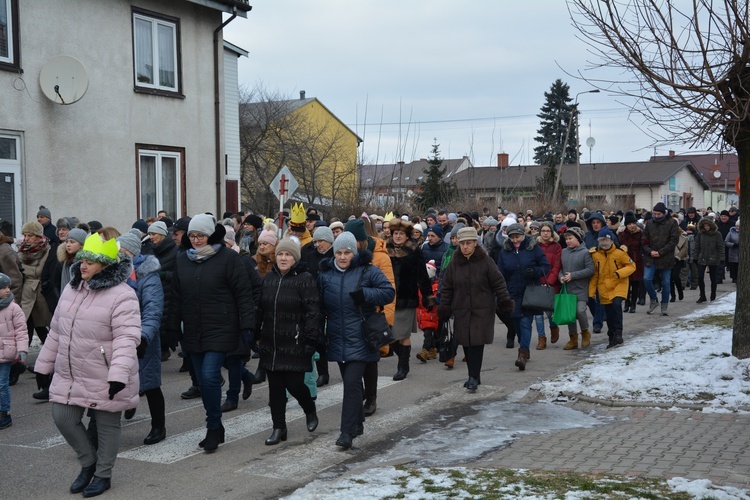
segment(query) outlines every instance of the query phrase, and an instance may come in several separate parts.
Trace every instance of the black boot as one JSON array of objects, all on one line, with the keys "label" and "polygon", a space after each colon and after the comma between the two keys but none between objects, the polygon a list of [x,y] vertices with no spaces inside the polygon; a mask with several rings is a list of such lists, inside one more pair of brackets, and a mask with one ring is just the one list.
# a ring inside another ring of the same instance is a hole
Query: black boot
[{"label": "black boot", "polygon": [[152,427],[151,431],[144,440],[144,444],[149,445],[155,444],[165,439],[166,437],[166,430],[164,427],[158,428]]},{"label": "black boot", "polygon": [[321,387],[329,384],[329,375],[327,374],[319,374],[318,379],[317,377],[316,385],[317,387]]},{"label": "black boot", "polygon": [[317,427],[319,423],[318,416],[317,418],[317,414],[314,410],[312,413],[306,414],[306,422],[307,430],[310,432],[314,432]]},{"label": "black boot", "polygon": [[398,355],[398,368],[397,372],[393,377],[393,381],[399,381],[405,379],[409,371],[409,358],[411,350],[411,346],[399,345],[397,353]]},{"label": "black boot", "polygon": [[281,441],[287,441],[287,428],[281,429],[273,429],[271,436],[265,440],[265,445],[277,445]]},{"label": "black boot", "polygon": [[353,439],[351,435],[347,433],[341,433],[339,437],[335,443],[335,445],[342,448],[346,450],[351,448]]},{"label": "black boot", "polygon": [[630,300],[626,299],[624,302],[623,311],[626,312],[629,310],[630,306]]},{"label": "black boot", "polygon": [[89,484],[94,476],[96,467],[96,462],[92,465],[87,467],[83,467],[77,478],[73,482],[70,487],[70,493],[74,494],[82,492]]},{"label": "black boot", "polygon": [[102,478],[97,476],[93,476],[93,480],[91,482],[83,491],[83,497],[85,498],[97,496],[102,494],[106,491],[110,489],[111,485],[111,478]]},{"label": "black boot", "polygon": [[363,407],[363,409],[365,417],[367,417],[373,415],[376,411],[377,407],[376,402],[376,397],[374,398],[369,398],[365,400]]},{"label": "black boot", "polygon": [[225,430],[223,426],[215,429],[207,429],[207,433],[205,439],[199,443],[199,446],[203,448],[206,453],[211,453],[217,450],[219,444],[225,442]]},{"label": "black boot", "polygon": [[254,375],[254,376],[253,384],[259,384],[265,382],[266,378],[266,373],[265,369],[259,366],[257,370]]},{"label": "black boot", "polygon": [[515,333],[509,332],[507,334],[506,348],[512,349],[514,347]]},{"label": "black boot", "polygon": [[623,344],[622,332],[620,331],[615,331],[613,335],[613,347],[618,346]]}]

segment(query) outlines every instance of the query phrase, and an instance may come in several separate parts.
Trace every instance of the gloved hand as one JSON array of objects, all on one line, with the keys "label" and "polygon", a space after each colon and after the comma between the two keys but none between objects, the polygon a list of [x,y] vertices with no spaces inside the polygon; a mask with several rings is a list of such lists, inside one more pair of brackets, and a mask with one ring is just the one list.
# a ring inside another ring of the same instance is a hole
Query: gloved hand
[{"label": "gloved hand", "polygon": [[349,293],[350,297],[354,300],[355,305],[359,306],[365,303],[365,298],[364,293],[362,289],[358,289],[358,290]]},{"label": "gloved hand", "polygon": [[141,340],[139,345],[138,345],[136,350],[137,352],[137,357],[140,359],[144,358],[148,346],[148,342],[146,338],[147,337],[141,336]]},{"label": "gloved hand", "polygon": [[17,354],[17,359],[20,363],[25,365],[27,357],[27,352],[22,351]]},{"label": "gloved hand", "polygon": [[527,267],[523,272],[524,279],[525,278],[531,280],[535,278],[536,278],[536,273],[535,269],[531,267]]},{"label": "gloved hand", "polygon": [[452,315],[452,311],[450,307],[446,305],[438,305],[437,310],[438,318],[442,321],[449,320]]},{"label": "gloved hand", "polygon": [[512,300],[503,301],[499,300],[496,303],[496,312],[501,316],[505,316],[510,314],[514,311],[515,307],[515,302]]},{"label": "gloved hand", "polygon": [[241,335],[242,343],[246,346],[251,347],[251,350],[255,342],[254,341],[254,333],[252,329],[242,329],[241,331]]},{"label": "gloved hand", "polygon": [[120,382],[112,381],[114,382],[109,382],[109,400],[113,400],[114,396],[125,388],[125,384],[124,384]]}]

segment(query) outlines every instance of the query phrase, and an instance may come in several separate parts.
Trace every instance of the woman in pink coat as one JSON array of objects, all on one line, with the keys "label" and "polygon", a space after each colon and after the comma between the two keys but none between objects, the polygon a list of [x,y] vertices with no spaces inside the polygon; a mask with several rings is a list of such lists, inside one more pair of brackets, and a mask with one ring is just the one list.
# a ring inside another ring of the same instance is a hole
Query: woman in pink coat
[{"label": "woman in pink coat", "polygon": [[[84,497],[96,496],[110,488],[112,470],[118,451],[121,431],[120,416],[122,411],[137,406],[139,389],[138,364],[136,349],[140,342],[141,324],[138,300],[134,291],[125,283],[133,268],[130,258],[123,254],[118,257],[118,245],[114,239],[104,242],[97,233],[86,238],[83,248],[77,255],[80,260],[71,267],[73,277],[62,293],[52,321],[48,337],[36,361],[35,370],[43,374],[55,374],[49,390],[53,419],[64,438],[77,454],[82,470],[70,487],[70,493],[83,493]],[[96,421],[98,448],[93,446],[82,423],[83,414],[86,409],[92,410]]]}]

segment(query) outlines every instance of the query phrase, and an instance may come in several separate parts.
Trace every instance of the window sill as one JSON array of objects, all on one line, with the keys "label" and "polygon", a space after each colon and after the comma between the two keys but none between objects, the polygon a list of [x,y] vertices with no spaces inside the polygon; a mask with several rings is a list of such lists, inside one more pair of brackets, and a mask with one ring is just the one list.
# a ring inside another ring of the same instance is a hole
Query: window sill
[{"label": "window sill", "polygon": [[23,71],[18,64],[10,63],[0,62],[0,70],[3,71],[8,71],[20,74],[23,74]]},{"label": "window sill", "polygon": [[140,87],[135,85],[134,90],[137,93],[152,95],[156,95],[160,96],[176,98],[181,99],[185,99],[185,95],[180,92],[169,91],[165,90]]}]

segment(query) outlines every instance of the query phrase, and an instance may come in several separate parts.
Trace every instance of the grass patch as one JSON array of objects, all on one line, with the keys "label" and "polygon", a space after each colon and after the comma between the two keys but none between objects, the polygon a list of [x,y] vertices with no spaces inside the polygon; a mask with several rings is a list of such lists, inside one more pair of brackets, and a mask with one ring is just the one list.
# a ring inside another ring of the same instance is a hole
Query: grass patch
[{"label": "grass patch", "polygon": [[734,313],[727,313],[729,314],[713,315],[708,315],[699,317],[691,322],[696,326],[717,326],[723,328],[732,329],[734,324]]}]

